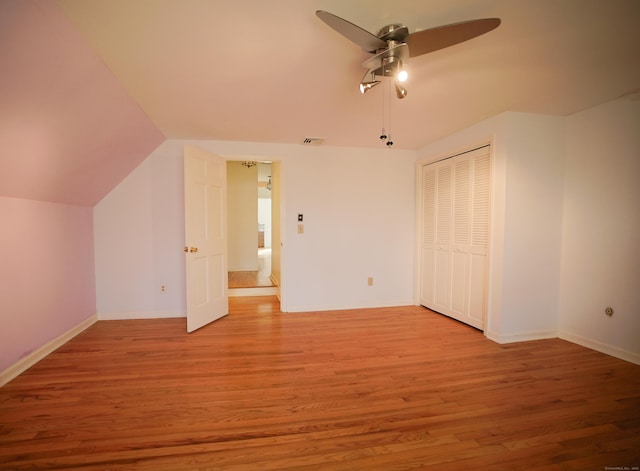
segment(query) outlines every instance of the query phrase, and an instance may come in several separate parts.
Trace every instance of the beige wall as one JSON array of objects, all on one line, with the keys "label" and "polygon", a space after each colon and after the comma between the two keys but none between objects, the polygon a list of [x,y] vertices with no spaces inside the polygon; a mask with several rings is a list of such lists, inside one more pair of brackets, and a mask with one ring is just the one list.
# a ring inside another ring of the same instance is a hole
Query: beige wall
[{"label": "beige wall", "polygon": [[258,270],[258,208],[257,191],[258,171],[256,166],[250,167],[244,166],[238,161],[228,161],[227,165],[228,227],[228,271],[237,271]]}]

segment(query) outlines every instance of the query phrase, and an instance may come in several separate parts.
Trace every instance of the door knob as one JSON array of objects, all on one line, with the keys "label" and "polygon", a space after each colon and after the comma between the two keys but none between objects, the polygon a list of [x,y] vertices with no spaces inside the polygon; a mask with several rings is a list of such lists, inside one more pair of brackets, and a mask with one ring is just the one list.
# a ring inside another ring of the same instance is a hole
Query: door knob
[{"label": "door knob", "polygon": [[190,253],[194,253],[198,252],[198,248],[196,247],[190,247],[189,251]]}]

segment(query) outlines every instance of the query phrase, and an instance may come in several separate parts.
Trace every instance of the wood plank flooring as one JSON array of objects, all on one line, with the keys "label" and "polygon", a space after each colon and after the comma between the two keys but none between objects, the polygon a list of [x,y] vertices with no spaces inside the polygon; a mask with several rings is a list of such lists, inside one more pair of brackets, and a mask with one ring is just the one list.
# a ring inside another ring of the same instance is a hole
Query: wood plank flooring
[{"label": "wood plank flooring", "polygon": [[275,285],[274,284],[270,277],[270,274],[266,275],[260,271],[237,271],[233,272],[228,272],[228,289],[247,288],[272,287]]},{"label": "wood plank flooring", "polygon": [[311,313],[280,313],[275,297],[231,298],[231,315],[188,335],[185,319],[100,321],[11,382],[0,389],[0,470],[64,469],[69,470],[511,470],[584,470],[631,469],[640,465],[640,367],[558,339],[497,345],[475,330],[418,306]]}]

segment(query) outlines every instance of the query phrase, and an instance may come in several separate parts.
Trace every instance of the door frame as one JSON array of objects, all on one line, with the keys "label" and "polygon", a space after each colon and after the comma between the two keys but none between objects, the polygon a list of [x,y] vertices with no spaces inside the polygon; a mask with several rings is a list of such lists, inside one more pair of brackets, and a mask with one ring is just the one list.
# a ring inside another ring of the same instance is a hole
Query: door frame
[{"label": "door frame", "polygon": [[[280,275],[278,281],[277,292],[277,296],[280,302],[280,310],[286,313],[286,301],[285,278],[284,274],[286,265],[285,260],[286,256],[285,229],[286,213],[284,193],[285,194],[285,167],[283,159],[262,155],[245,156],[247,155],[225,155],[227,162],[236,162],[249,160],[270,162],[279,166],[279,173],[280,177],[278,182],[280,195],[277,202],[279,211],[279,220],[277,223],[279,231],[280,241],[279,259],[280,263]],[[273,246],[273,230],[276,225],[272,224],[272,248]],[[274,201],[272,196],[272,218],[274,213],[273,209]],[[272,270],[273,268],[273,259],[272,261]],[[273,166],[272,168],[272,176],[273,174]]]}]

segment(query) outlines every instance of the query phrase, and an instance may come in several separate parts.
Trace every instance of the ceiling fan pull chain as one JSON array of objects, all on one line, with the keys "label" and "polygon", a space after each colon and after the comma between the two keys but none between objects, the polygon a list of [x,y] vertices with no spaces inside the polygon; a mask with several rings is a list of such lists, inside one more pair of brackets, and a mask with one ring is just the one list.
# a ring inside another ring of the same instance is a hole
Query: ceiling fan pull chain
[{"label": "ceiling fan pull chain", "polygon": [[391,93],[391,87],[389,83],[387,87],[387,88],[389,96],[387,102],[388,100],[388,128],[389,130],[388,139],[385,146],[389,147],[393,146],[393,142],[391,136],[391,104],[392,100]]},{"label": "ceiling fan pull chain", "polygon": [[388,137],[385,130],[385,87],[386,87],[384,79],[384,70],[383,72],[383,87],[381,95],[382,95],[382,129],[380,137],[380,140],[385,141]]}]

